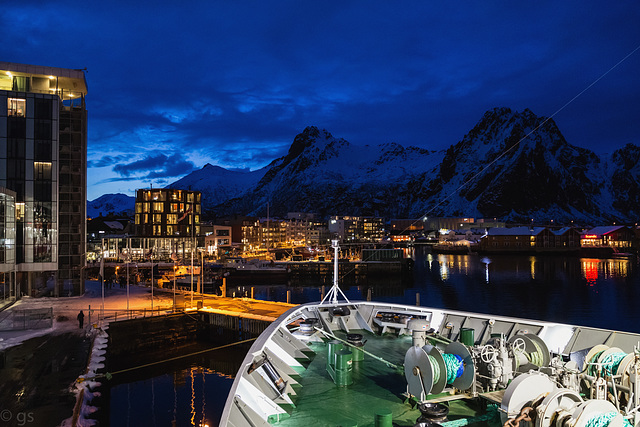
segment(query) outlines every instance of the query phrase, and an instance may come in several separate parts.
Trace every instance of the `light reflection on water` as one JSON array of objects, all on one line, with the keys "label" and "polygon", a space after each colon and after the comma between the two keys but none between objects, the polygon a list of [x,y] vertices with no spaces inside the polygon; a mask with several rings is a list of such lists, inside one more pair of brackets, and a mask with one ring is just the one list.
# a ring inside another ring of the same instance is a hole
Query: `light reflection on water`
[{"label": "light reflection on water", "polygon": [[[415,259],[413,281],[390,280],[384,284],[369,284],[366,280],[341,287],[350,300],[365,300],[370,289],[374,300],[408,304],[415,304],[417,293],[423,306],[519,317],[634,332],[640,333],[640,279],[637,259],[600,259],[554,256],[468,255],[438,255],[417,249],[409,253]],[[198,425],[205,420],[211,426],[217,425],[232,381],[231,376],[219,374],[207,367],[215,367],[218,362],[211,358],[172,371],[149,374],[151,378],[116,386],[111,389],[111,425]],[[321,300],[323,281],[319,281],[315,286],[295,286],[279,285],[254,287],[255,298],[282,301],[287,299],[287,290],[291,291],[291,303],[301,303]],[[252,288],[248,286],[234,288],[238,295],[249,295]]]},{"label": "light reflection on water", "polygon": [[121,426],[164,426],[168,425],[185,426],[216,426],[219,422],[221,413],[233,380],[230,376],[220,374],[200,366],[193,366],[189,368],[154,376],[148,379],[125,384],[121,384],[111,388],[110,405],[110,424]]}]

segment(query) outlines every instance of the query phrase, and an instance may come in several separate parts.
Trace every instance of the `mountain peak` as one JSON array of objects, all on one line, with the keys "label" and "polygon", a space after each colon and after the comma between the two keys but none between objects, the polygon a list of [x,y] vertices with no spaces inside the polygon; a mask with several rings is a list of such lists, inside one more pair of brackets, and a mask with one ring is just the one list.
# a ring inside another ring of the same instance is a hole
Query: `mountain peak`
[{"label": "mountain peak", "polygon": [[295,138],[289,149],[286,160],[290,160],[300,155],[306,148],[311,146],[320,139],[329,140],[334,138],[329,132],[324,129],[320,130],[314,126],[308,126],[299,134]]}]

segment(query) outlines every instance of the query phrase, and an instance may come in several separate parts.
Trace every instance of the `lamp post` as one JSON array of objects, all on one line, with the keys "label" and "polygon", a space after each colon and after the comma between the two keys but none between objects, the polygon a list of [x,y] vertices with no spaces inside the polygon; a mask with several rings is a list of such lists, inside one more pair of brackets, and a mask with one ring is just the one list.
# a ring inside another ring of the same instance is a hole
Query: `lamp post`
[{"label": "lamp post", "polygon": [[191,210],[192,215],[191,216],[191,299],[190,306],[193,307],[193,281],[194,259],[194,238],[195,218],[195,214],[194,210],[195,202],[194,198],[194,205],[192,205]]},{"label": "lamp post", "polygon": [[151,270],[151,310],[153,313],[154,305],[153,295],[154,293],[154,280],[153,261],[153,252],[152,249],[150,254]]},{"label": "lamp post", "polygon": [[175,312],[176,308],[176,276],[177,270],[176,265],[177,255],[174,251],[171,255],[174,264],[173,269],[174,274],[173,281],[173,309]]},{"label": "lamp post", "polygon": [[104,264],[104,257],[105,253],[104,248],[104,238],[102,238],[101,241],[101,259],[100,272],[101,286],[102,300],[102,304],[101,309],[103,319],[104,317]]}]

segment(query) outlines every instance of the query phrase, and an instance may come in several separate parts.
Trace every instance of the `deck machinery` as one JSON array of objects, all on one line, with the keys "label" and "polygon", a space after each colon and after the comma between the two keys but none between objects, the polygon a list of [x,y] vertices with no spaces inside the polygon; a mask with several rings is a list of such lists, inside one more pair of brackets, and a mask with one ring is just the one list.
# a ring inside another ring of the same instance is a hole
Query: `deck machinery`
[{"label": "deck machinery", "polygon": [[[507,317],[374,302],[333,302],[295,306],[267,328],[250,349],[232,386],[221,420],[222,426],[277,426],[328,425],[424,426],[434,422],[451,427],[451,422],[466,418],[468,423],[482,422],[488,426],[485,408],[493,406],[499,424],[508,426],[565,427],[640,426],[640,350],[640,334]],[[429,404],[448,405],[449,417],[429,419]],[[471,416],[466,409],[457,413],[455,401],[477,409]],[[385,408],[386,414],[377,414],[377,408]]]},{"label": "deck machinery", "polygon": [[[584,351],[564,355],[550,352],[544,340],[526,330],[520,330],[508,339],[504,334],[494,334],[483,344],[474,345],[473,329],[463,329],[460,335],[464,343],[447,340],[432,331],[426,332],[425,320],[410,320],[407,328],[413,331],[413,346],[407,351],[404,364],[408,395],[422,402],[428,401],[429,395],[439,395],[448,389],[451,395],[479,396],[486,393],[497,392],[492,398],[499,397],[501,418],[504,425],[514,427],[521,423],[531,423],[539,427],[564,427],[640,425],[640,395],[640,352],[637,345],[629,354],[619,348],[601,344]],[[448,358],[456,360],[452,365],[456,372],[444,361]]]}]

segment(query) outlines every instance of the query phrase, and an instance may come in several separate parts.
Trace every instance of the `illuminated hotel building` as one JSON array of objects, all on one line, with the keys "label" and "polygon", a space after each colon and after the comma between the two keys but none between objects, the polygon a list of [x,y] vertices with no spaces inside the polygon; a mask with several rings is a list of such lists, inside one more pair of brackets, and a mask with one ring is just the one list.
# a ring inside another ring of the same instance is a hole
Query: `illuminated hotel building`
[{"label": "illuminated hotel building", "polygon": [[0,62],[0,186],[15,193],[15,259],[14,276],[19,294],[38,295],[47,292],[55,296],[79,295],[84,292],[83,269],[85,264],[86,232],[86,187],[87,113],[85,103],[87,88],[84,71],[78,70]]},{"label": "illuminated hotel building", "polygon": [[142,237],[194,237],[200,234],[201,192],[164,188],[166,189],[140,189],[136,191],[135,214],[136,235]]}]

